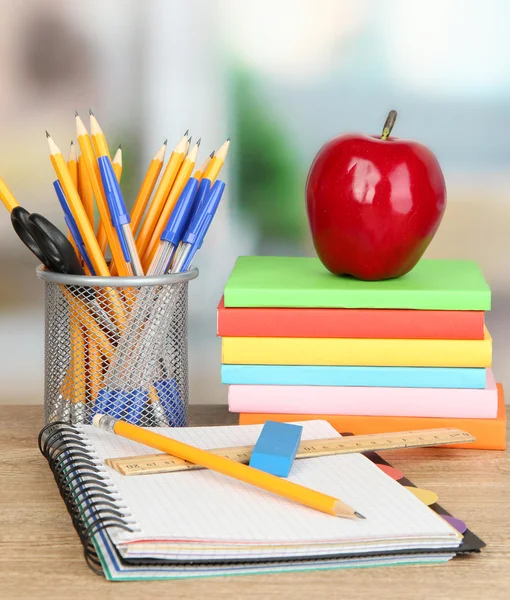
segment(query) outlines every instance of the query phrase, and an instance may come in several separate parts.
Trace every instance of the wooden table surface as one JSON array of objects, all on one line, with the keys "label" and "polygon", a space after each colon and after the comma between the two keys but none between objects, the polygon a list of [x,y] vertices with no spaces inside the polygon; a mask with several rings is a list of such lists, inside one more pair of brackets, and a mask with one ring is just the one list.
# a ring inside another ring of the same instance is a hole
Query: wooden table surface
[{"label": "wooden table surface", "polygon": [[[82,548],[46,461],[39,453],[36,443],[37,435],[43,424],[43,409],[38,406],[0,406],[1,419],[0,448],[0,599],[102,599],[189,598],[242,599],[249,598],[335,599],[408,600],[431,599],[479,600],[485,598],[496,600],[510,598],[510,473],[508,452],[440,449],[421,449],[384,452],[382,456],[406,474],[416,485],[436,492],[442,505],[454,515],[466,521],[471,528],[488,546],[478,555],[457,558],[445,565],[358,569],[323,572],[296,573],[166,582],[109,582],[90,571],[83,558]],[[190,422],[194,425],[233,424],[234,418],[224,406],[192,406]]]}]

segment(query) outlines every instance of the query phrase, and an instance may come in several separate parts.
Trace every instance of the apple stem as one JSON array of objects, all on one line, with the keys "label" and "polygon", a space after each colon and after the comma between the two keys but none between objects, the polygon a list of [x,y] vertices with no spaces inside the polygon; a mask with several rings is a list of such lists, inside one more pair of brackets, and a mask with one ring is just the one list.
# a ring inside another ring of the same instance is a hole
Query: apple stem
[{"label": "apple stem", "polygon": [[381,137],[382,140],[386,140],[390,135],[396,120],[397,116],[397,111],[391,110],[388,115],[384,125]]}]

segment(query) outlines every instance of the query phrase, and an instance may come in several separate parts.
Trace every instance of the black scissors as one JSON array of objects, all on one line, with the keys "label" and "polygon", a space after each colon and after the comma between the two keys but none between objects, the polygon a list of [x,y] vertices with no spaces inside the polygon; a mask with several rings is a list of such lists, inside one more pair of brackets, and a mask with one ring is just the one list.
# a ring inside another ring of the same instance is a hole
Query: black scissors
[{"label": "black scissors", "polygon": [[14,229],[20,239],[41,262],[48,269],[53,272],[72,275],[85,275],[84,271],[73,247],[65,235],[50,221],[38,213],[30,213],[21,206],[15,206],[11,212],[11,221]]}]

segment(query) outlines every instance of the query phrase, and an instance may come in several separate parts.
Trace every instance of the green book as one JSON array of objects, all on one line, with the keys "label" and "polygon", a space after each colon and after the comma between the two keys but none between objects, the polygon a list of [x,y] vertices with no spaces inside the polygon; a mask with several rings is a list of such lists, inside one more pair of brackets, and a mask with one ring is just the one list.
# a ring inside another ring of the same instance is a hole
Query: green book
[{"label": "green book", "polygon": [[388,309],[455,310],[489,311],[491,306],[491,291],[479,267],[475,262],[467,260],[444,260],[422,259],[411,272],[397,279],[372,282],[332,275],[317,258],[298,257],[243,256],[238,258],[224,290],[224,307],[278,307],[311,308],[365,308]]}]

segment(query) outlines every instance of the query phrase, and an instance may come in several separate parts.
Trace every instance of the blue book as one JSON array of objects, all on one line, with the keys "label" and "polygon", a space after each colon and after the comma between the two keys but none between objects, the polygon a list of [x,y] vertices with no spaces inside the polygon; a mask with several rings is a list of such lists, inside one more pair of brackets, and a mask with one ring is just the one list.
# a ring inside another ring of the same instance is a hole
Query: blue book
[{"label": "blue book", "polygon": [[286,385],[372,387],[446,388],[477,389],[484,389],[486,384],[486,369],[482,368],[397,367],[337,366],[252,365],[235,365],[223,364],[221,368],[222,383],[242,385]]}]

